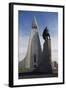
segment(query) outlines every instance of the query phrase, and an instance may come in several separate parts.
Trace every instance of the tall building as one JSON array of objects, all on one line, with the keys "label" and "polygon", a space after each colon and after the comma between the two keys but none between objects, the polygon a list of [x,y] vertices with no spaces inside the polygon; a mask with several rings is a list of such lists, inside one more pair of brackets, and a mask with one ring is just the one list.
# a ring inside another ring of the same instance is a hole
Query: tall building
[{"label": "tall building", "polygon": [[19,73],[22,72],[26,72],[36,70],[34,69],[39,68],[40,64],[39,66],[40,62],[41,55],[42,51],[41,53],[41,48],[39,36],[38,30],[38,26],[35,16],[32,23],[32,28],[31,33],[29,39],[27,52],[25,57],[24,60],[20,61],[19,64]]}]

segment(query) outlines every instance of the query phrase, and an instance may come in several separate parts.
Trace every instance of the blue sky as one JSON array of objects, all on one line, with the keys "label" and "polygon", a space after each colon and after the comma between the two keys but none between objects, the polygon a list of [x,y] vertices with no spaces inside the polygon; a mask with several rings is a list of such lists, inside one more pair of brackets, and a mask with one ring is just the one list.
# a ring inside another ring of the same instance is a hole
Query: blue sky
[{"label": "blue sky", "polygon": [[[39,34],[41,45],[42,48],[43,44],[43,40],[42,35],[43,31],[47,25],[52,41],[52,47],[54,52],[51,54],[55,53],[56,55],[55,51],[56,52],[58,48],[57,49],[58,45],[57,46],[58,42],[57,43],[58,36],[58,13],[56,12],[39,12],[35,11],[37,12],[33,11],[19,11],[18,14],[18,25],[19,39],[19,58],[21,59],[25,57],[27,50],[28,42],[30,33],[32,29],[32,22],[35,15],[37,21]],[[53,56],[53,57],[57,58],[57,55]]]}]

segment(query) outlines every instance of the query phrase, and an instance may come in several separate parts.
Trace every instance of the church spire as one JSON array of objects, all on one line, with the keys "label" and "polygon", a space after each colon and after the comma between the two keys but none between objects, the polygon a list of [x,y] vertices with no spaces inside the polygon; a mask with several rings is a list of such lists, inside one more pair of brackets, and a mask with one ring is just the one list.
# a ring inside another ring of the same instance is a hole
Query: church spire
[{"label": "church spire", "polygon": [[37,23],[35,15],[32,23],[32,28],[38,29],[37,28]]}]

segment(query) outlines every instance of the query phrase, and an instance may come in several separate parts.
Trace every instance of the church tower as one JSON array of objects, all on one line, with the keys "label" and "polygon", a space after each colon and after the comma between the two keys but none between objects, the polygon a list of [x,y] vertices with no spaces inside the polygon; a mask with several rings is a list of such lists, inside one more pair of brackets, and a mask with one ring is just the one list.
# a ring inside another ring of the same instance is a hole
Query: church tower
[{"label": "church tower", "polygon": [[26,69],[30,69],[30,71],[32,71],[37,68],[39,68],[40,59],[41,55],[41,48],[40,41],[38,33],[38,27],[37,22],[35,16],[32,23],[32,28],[31,33],[29,39],[28,46],[27,53],[25,61],[25,67]]}]

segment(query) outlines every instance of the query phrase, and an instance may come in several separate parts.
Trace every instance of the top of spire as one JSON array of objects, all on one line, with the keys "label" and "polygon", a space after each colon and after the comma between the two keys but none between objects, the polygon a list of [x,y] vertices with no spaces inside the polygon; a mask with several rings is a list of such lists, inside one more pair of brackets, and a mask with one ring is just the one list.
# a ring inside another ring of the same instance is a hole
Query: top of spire
[{"label": "top of spire", "polygon": [[37,23],[35,15],[32,23],[32,28],[37,28]]}]

